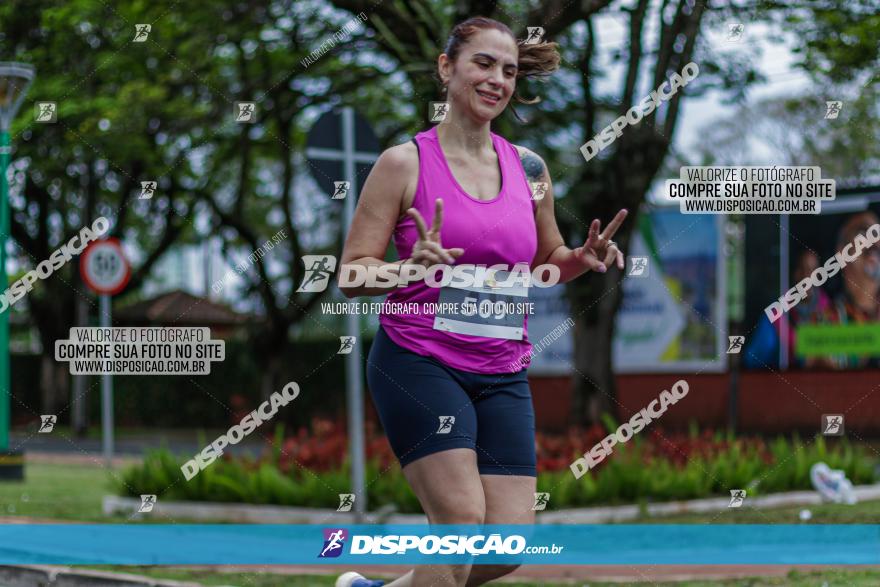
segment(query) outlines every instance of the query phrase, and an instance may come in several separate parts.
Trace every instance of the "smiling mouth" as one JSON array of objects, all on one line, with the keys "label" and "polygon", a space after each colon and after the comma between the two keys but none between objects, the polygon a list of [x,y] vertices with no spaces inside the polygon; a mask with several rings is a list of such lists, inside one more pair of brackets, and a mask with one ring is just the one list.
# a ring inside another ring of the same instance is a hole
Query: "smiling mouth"
[{"label": "smiling mouth", "polygon": [[487,101],[493,104],[497,104],[500,100],[500,96],[492,94],[478,90],[476,90],[477,95],[478,94]]}]

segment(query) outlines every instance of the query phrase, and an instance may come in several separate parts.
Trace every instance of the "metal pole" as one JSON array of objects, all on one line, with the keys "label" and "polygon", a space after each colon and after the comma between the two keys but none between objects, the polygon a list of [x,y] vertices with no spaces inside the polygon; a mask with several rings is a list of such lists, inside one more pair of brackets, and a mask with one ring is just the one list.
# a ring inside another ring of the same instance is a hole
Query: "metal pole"
[{"label": "metal pole", "polygon": [[[87,420],[86,375],[73,375],[73,387],[72,408],[71,415],[73,432],[77,437],[84,438],[86,435],[88,425]],[[88,302],[84,295],[78,295],[76,299],[76,326],[80,327],[84,327],[88,326]]]},{"label": "metal pole", "polygon": [[[354,510],[356,523],[363,523],[367,506],[367,496],[365,490],[365,456],[363,391],[362,382],[362,364],[361,345],[358,340],[350,354],[346,355],[346,389],[348,408],[348,422],[352,469],[352,489],[355,496]],[[356,174],[354,158],[354,112],[349,106],[342,110],[343,158],[345,180],[349,182],[349,190],[344,203],[344,235],[348,231],[354,214],[355,204],[354,199],[357,192]],[[359,321],[356,315],[349,313],[346,317],[346,335],[351,336],[359,336]]]},{"label": "metal pole", "polygon": [[[731,433],[735,433],[738,425],[738,396],[740,377],[740,371],[741,367],[740,354],[732,354],[730,357],[730,372],[729,391],[728,414],[728,429]],[[741,323],[738,321],[733,324],[733,330],[735,335],[739,335],[742,330]]]},{"label": "metal pole", "polygon": [[[0,452],[8,451],[9,447],[10,415],[10,400],[11,394],[10,383],[9,330],[9,316],[12,308],[7,308],[0,316],[0,391],[0,436]],[[10,161],[11,145],[9,130],[4,127],[0,132],[0,232],[0,291],[5,291],[8,284],[6,269],[6,243],[9,233],[8,187],[6,172]]]},{"label": "metal pole", "polygon": [[[729,223],[726,218],[720,217],[718,223],[721,233],[726,235],[729,245],[732,273],[729,280],[726,270],[720,272],[722,285],[719,289],[721,293],[720,303],[724,303],[727,307],[728,320],[732,327],[731,335],[738,336],[742,334],[742,300],[739,289],[744,282],[743,267],[744,245],[742,224],[736,223]],[[729,385],[728,418],[728,429],[731,433],[735,433],[738,425],[738,413],[740,373],[742,364],[741,357],[745,350],[745,343],[739,354],[729,355],[730,376]],[[735,297],[727,295],[731,287],[735,287]],[[735,300],[736,303],[726,304],[727,299]],[[723,242],[720,247],[719,253],[724,252]],[[718,264],[724,265],[723,258]],[[736,230],[727,230],[731,226]]]},{"label": "metal pole", "polygon": [[[780,250],[779,267],[780,291],[785,293],[788,289],[789,281],[788,279],[790,249],[789,251],[790,218],[786,213],[780,216],[779,244]],[[782,371],[787,370],[790,358],[788,355],[788,345],[790,324],[788,320],[787,315],[783,315],[780,320],[779,337],[779,343],[780,347],[779,354],[780,361],[779,370]]]},{"label": "metal pole", "polygon": [[212,291],[211,287],[212,283],[211,277],[212,269],[212,254],[213,250],[211,237],[210,236],[203,241],[203,279],[204,299],[211,299],[212,295]]},{"label": "metal pole", "polygon": [[[102,410],[102,425],[103,431],[102,438],[103,452],[105,463],[108,468],[112,467],[113,446],[114,442],[113,435],[113,402],[112,375],[104,372],[101,376]],[[108,329],[111,325],[111,296],[103,294],[99,296],[100,304],[100,326]]]}]

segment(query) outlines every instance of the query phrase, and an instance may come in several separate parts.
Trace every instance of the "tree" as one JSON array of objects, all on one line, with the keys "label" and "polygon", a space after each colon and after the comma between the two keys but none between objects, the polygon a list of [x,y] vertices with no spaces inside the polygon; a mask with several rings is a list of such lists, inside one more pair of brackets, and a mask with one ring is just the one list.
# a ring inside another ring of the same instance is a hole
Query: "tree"
[{"label": "tree", "polygon": [[[699,134],[705,139],[697,146],[699,159],[694,165],[756,165],[767,164],[821,167],[823,177],[835,179],[839,182],[869,181],[876,178],[880,165],[880,104],[878,91],[872,88],[856,89],[838,86],[813,88],[802,95],[772,97],[744,104],[728,117],[703,128]],[[826,103],[834,95],[844,104],[837,119],[825,119]]]},{"label": "tree", "polygon": [[[33,267],[101,214],[112,221],[112,233],[136,243],[143,256],[135,265],[129,289],[136,290],[169,248],[187,232],[192,199],[180,185],[188,167],[175,162],[191,124],[199,120],[199,109],[185,97],[193,86],[182,80],[180,66],[160,67],[157,59],[150,57],[150,44],[132,43],[138,14],[129,7],[120,7],[107,19],[106,6],[89,1],[61,2],[44,0],[35,2],[14,1],[0,5],[0,19],[5,25],[0,41],[0,53],[35,65],[38,75],[12,128],[14,150],[10,173],[11,234],[15,248],[10,256],[22,267]],[[78,299],[95,304],[79,279],[78,258],[41,283],[24,299],[42,341],[41,411],[55,414],[68,390],[67,364],[53,362],[54,340],[68,337]],[[56,101],[59,119],[53,124],[37,124],[32,113],[35,101]],[[138,200],[142,181],[160,178],[156,196],[151,200]],[[154,4],[155,11],[168,7]]]},{"label": "tree", "polygon": [[[215,118],[222,121],[204,142],[205,152],[200,158],[201,171],[188,185],[210,212],[211,228],[222,241],[222,246],[231,267],[237,255],[251,256],[254,262],[239,274],[244,279],[240,297],[257,310],[250,334],[263,376],[260,389],[265,397],[282,386],[283,365],[296,353],[289,341],[291,326],[314,319],[312,313],[329,290],[316,294],[295,292],[306,273],[301,260],[304,254],[338,254],[339,207],[326,195],[308,189],[309,166],[302,159],[306,129],[318,109],[327,109],[338,95],[354,95],[363,85],[387,78],[378,68],[367,65],[353,69],[337,55],[340,48],[348,57],[357,55],[360,34],[355,32],[337,41],[332,33],[354,18],[350,15],[319,15],[300,3],[288,1],[253,4],[228,1],[219,5],[225,22],[222,36],[198,42],[196,51],[213,56],[212,70],[204,77]],[[254,101],[257,114],[254,124],[235,123],[232,119],[233,100]],[[319,57],[312,63],[306,59],[329,38],[338,46],[336,54]],[[263,255],[265,242],[277,234],[284,234],[270,255]],[[329,95],[315,89],[327,79],[334,79],[335,92]],[[211,19],[218,6],[211,6],[198,18]],[[372,95],[361,99],[369,104]],[[335,337],[342,333],[327,332]]]}]

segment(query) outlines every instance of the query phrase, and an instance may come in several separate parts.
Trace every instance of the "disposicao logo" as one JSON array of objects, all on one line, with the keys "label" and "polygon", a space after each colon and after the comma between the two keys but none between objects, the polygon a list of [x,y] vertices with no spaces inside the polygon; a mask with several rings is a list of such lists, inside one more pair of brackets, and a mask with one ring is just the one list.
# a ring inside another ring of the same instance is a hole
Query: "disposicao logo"
[{"label": "disposicao logo", "polygon": [[340,556],[344,549],[344,543],[348,535],[347,531],[343,529],[326,528],[323,530],[324,538],[323,547],[318,557],[321,558],[334,558]]}]

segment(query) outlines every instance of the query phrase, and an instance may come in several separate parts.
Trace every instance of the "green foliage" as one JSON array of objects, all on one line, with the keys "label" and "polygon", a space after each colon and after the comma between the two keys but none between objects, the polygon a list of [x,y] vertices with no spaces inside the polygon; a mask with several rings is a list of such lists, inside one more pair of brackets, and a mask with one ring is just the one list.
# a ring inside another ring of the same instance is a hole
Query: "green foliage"
[{"label": "green foliage", "polygon": [[605,428],[608,433],[613,433],[618,428],[618,424],[611,414],[604,412],[600,415],[600,419]]},{"label": "green foliage", "polygon": [[[338,494],[348,492],[350,483],[348,462],[337,470],[317,473],[298,467],[284,474],[270,461],[258,462],[251,458],[223,459],[214,462],[189,481],[185,480],[180,469],[181,462],[168,451],[162,449],[149,452],[141,465],[131,467],[123,473],[116,486],[121,495],[137,496],[144,493],[156,494],[160,499],[242,503],[335,508],[338,504]],[[408,511],[419,511],[419,505],[398,467],[380,472],[378,464],[370,462],[366,470],[368,487],[371,494],[371,504],[376,507],[391,503]]]},{"label": "green foliage", "polygon": [[[861,87],[857,84],[825,82],[794,94],[776,95],[745,103],[722,118],[702,127],[700,133],[701,139],[688,163],[703,165],[760,165],[764,164],[818,166],[822,168],[822,176],[869,182],[875,177],[880,161],[880,113],[878,106],[880,83]],[[844,103],[837,119],[825,119],[826,101],[838,100]],[[770,157],[755,149],[756,138],[767,147]]]},{"label": "green foliage", "polygon": [[802,0],[787,9],[771,13],[784,29],[795,34],[799,40],[794,52],[801,55],[803,68],[837,81],[851,78],[861,71],[875,69],[880,61],[880,44],[877,39],[880,28],[880,11],[875,0]]},{"label": "green foliage", "polygon": [[[790,440],[780,437],[769,445],[770,456],[755,445],[731,442],[728,449],[709,459],[695,455],[680,466],[662,458],[648,458],[645,445],[638,442],[617,446],[600,468],[576,480],[569,470],[541,473],[538,477],[538,491],[550,491],[552,508],[579,507],[598,504],[618,504],[690,499],[729,494],[729,489],[746,488],[750,496],[776,492],[811,488],[809,469],[815,462],[824,461],[833,469],[843,469],[854,485],[874,482],[874,462],[863,447],[854,447],[845,439],[830,450],[822,437],[804,445],[796,435]],[[160,499],[209,501],[333,508],[338,505],[338,494],[348,492],[350,486],[348,461],[337,470],[317,473],[299,467],[283,474],[271,460],[260,463],[249,458],[218,460],[188,482],[183,479],[177,459],[163,449],[148,454],[143,463],[127,470],[118,486],[119,493],[135,496],[144,493],[155,493]],[[417,513],[422,509],[397,464],[381,471],[376,461],[367,466],[367,486],[372,510],[392,503],[398,512]]]}]

